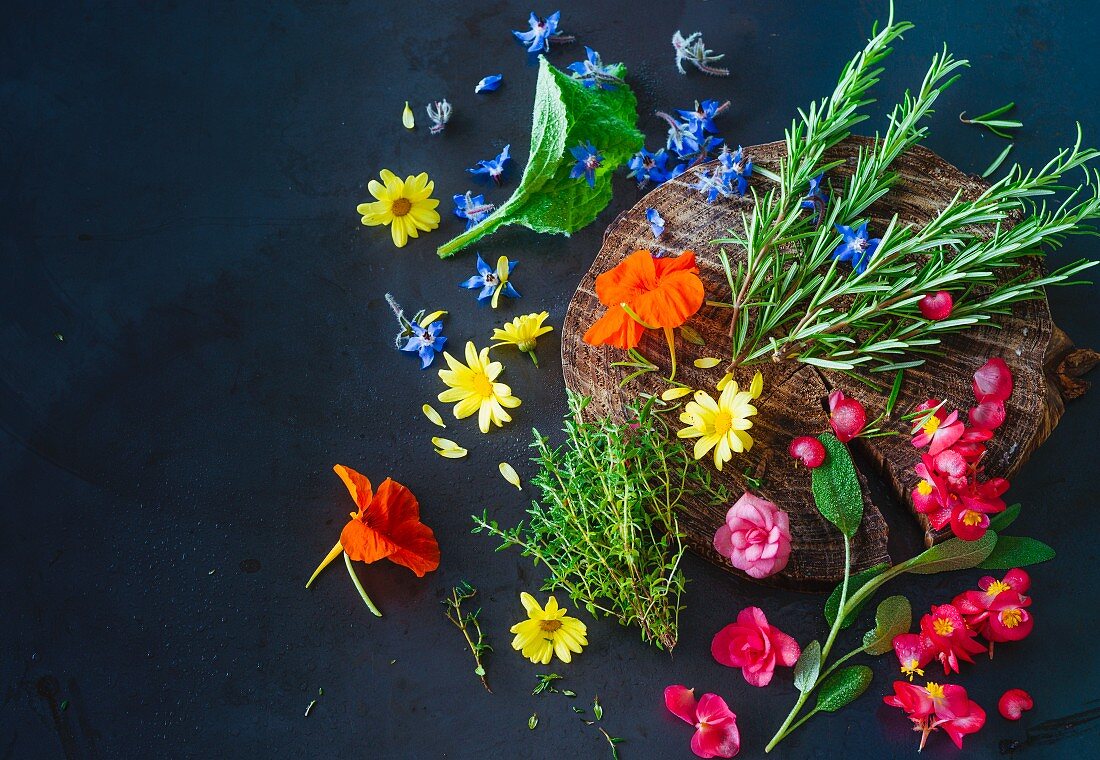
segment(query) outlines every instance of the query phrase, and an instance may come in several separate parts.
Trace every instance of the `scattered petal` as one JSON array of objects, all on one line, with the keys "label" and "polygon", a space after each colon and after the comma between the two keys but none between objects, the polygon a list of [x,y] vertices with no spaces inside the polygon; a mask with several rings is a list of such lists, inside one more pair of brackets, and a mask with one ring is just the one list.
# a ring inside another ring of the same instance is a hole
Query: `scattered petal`
[{"label": "scattered petal", "polygon": [[426,328],[433,322],[448,314],[448,311],[444,310],[437,310],[421,318],[419,321],[420,326]]},{"label": "scattered petal", "polygon": [[664,401],[672,401],[691,394],[693,390],[687,387],[675,387],[664,390],[661,395],[661,399]]},{"label": "scattered petal", "polygon": [[1004,719],[1014,721],[1018,720],[1022,717],[1022,713],[1033,708],[1034,704],[1032,697],[1025,691],[1021,689],[1015,688],[1006,691],[1001,697],[998,702],[998,710]]},{"label": "scattered petal", "polygon": [[414,115],[408,101],[406,101],[402,115],[402,122],[404,127],[408,129],[414,129],[415,125]]},{"label": "scattered petal", "polygon": [[495,75],[490,75],[481,79],[475,87],[475,93],[488,92],[496,91],[500,86],[503,77],[499,74]]},{"label": "scattered petal", "polygon": [[434,424],[442,428],[446,428],[447,427],[440,414],[429,404],[425,403],[422,407],[423,414]]},{"label": "scattered petal", "polygon": [[713,357],[703,357],[705,358],[695,359],[693,363],[695,367],[702,369],[709,369],[719,365],[721,363],[721,359]]},{"label": "scattered petal", "polygon": [[647,208],[646,213],[646,217],[655,238],[660,238],[665,230],[665,221],[661,216],[657,209],[651,208]]},{"label": "scattered petal", "polygon": [[518,474],[514,468],[508,462],[501,462],[498,466],[500,472],[504,479],[517,488],[517,489],[522,490],[521,482]]}]

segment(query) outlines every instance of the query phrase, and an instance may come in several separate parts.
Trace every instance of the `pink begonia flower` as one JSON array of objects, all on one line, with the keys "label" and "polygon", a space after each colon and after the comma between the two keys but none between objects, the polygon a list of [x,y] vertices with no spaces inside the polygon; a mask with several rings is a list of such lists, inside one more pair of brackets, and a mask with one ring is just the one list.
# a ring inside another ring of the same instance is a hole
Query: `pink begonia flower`
[{"label": "pink begonia flower", "polygon": [[989,401],[1006,401],[1010,396],[1013,389],[1013,375],[1004,360],[998,357],[989,359],[985,364],[974,373],[972,387],[976,400],[979,404]]},{"label": "pink begonia flower", "polygon": [[894,681],[894,694],[883,698],[885,704],[901,708],[914,724],[914,729],[922,734],[918,750],[923,750],[929,734],[942,727],[957,747],[961,748],[963,736],[977,731],[984,725],[986,716],[982,708],[970,700],[965,689],[959,685],[930,683],[922,687],[902,681]]},{"label": "pink begonia flower", "polygon": [[1034,705],[1033,699],[1025,690],[1014,688],[1006,691],[1001,697],[998,702],[998,710],[1002,716],[1007,720],[1020,720],[1023,712],[1032,709]]},{"label": "pink begonia flower", "polygon": [[976,641],[977,632],[967,627],[960,611],[951,604],[931,606],[931,613],[923,616],[920,622],[920,632],[922,639],[922,645],[930,649],[934,658],[939,660],[943,665],[945,675],[952,671],[959,673],[959,659],[973,664],[972,654],[987,651],[986,647]]},{"label": "pink begonia flower", "polygon": [[712,642],[712,654],[719,663],[731,667],[740,667],[747,682],[754,686],[763,687],[771,683],[776,665],[792,667],[800,655],[800,647],[792,637],[769,624],[763,611],[755,606],[743,609],[738,615],[737,621],[726,626],[716,634]]},{"label": "pink begonia flower", "polygon": [[772,502],[746,492],[727,512],[725,524],[718,528],[713,540],[714,547],[722,556],[730,559],[733,566],[758,579],[780,572],[787,565],[791,551],[789,520],[787,513],[779,509]]},{"label": "pink begonia flower", "polygon": [[934,653],[919,633],[905,633],[895,636],[892,642],[895,653],[898,659],[901,672],[912,681],[915,675],[924,676],[924,667],[934,657]]},{"label": "pink begonia flower", "polygon": [[[929,454],[934,457],[948,449],[960,439],[965,431],[965,424],[958,419],[959,415],[956,410],[947,415],[941,407],[935,411],[930,411],[923,417],[918,417],[912,430],[913,436],[911,443],[918,448],[929,446]],[[929,401],[920,406],[924,407],[935,402]]]},{"label": "pink begonia flower", "polygon": [[963,736],[978,732],[985,725],[986,715],[984,709],[969,699],[963,686],[943,685],[947,697],[942,705],[937,706],[934,720],[932,724],[933,729],[943,728],[957,748],[962,749]]},{"label": "pink begonia flower", "polygon": [[712,693],[705,694],[697,701],[694,696],[694,690],[681,685],[669,685],[664,692],[665,705],[669,711],[697,729],[691,740],[691,749],[698,756],[704,758],[732,758],[738,753],[740,746],[739,731],[736,724],[736,716],[721,697]]},{"label": "pink begonia flower", "polygon": [[855,399],[846,397],[842,391],[834,390],[829,395],[828,400],[830,425],[839,441],[846,443],[858,436],[865,426],[866,422],[866,413],[861,403]]},{"label": "pink begonia flower", "polygon": [[990,653],[992,657],[992,643],[1018,641],[1028,637],[1035,622],[1026,607],[1030,606],[1031,600],[1026,594],[1030,586],[1030,579],[1026,571],[1018,568],[1009,571],[1001,581],[989,576],[981,578],[978,584],[980,590],[965,591],[954,599],[952,603],[962,614],[967,626],[991,642]]}]

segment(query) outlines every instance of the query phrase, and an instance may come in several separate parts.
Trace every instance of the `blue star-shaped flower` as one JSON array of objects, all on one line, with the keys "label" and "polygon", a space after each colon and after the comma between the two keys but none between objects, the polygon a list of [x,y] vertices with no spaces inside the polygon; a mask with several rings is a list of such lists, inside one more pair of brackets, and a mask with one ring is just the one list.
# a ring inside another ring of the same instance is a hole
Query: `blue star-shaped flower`
[{"label": "blue star-shaped flower", "polygon": [[618,75],[619,69],[618,64],[604,65],[598,52],[587,46],[585,48],[587,56],[586,60],[573,63],[565,67],[574,73],[574,78],[580,80],[586,88],[598,87],[611,91],[624,82]]},{"label": "blue star-shaped flower", "polygon": [[679,158],[691,165],[699,164],[710,160],[712,153],[718,154],[723,147],[724,142],[722,138],[711,135],[704,136],[698,131],[692,132],[684,131],[684,149],[678,153]]},{"label": "blue star-shaped flower", "polygon": [[590,141],[585,144],[579,144],[569,150],[577,162],[571,171],[569,176],[574,179],[584,176],[589,186],[594,188],[595,180],[595,170],[602,164],[603,158]]},{"label": "blue star-shaped flower", "polygon": [[502,184],[505,168],[505,164],[510,161],[510,157],[509,152],[510,148],[510,144],[505,146],[499,155],[493,159],[478,161],[475,167],[466,170],[476,177],[481,177],[490,179],[498,185]]},{"label": "blue star-shaped flower", "polygon": [[549,52],[551,41],[567,42],[573,39],[560,33],[558,27],[560,20],[560,11],[556,11],[545,19],[541,19],[532,11],[529,17],[529,31],[512,31],[516,39],[526,46],[528,53],[536,53],[544,51]]},{"label": "blue star-shaped flower", "polygon": [[502,80],[502,75],[490,75],[481,79],[475,87],[475,94],[483,92],[492,92],[498,89]]},{"label": "blue star-shaped flower", "polygon": [[828,203],[829,199],[822,186],[824,176],[823,172],[809,180],[809,192],[801,201],[800,207],[804,209],[810,209],[814,211],[811,221],[815,225],[819,222],[821,215]]},{"label": "blue star-shaped flower", "polygon": [[836,230],[843,236],[843,242],[832,251],[831,256],[835,260],[850,263],[857,274],[861,274],[865,272],[881,241],[881,238],[868,238],[866,221],[856,230],[844,225],[836,224]]},{"label": "blue star-shaped flower", "polygon": [[744,156],[742,147],[740,145],[737,150],[731,153],[727,150],[723,151],[719,158],[723,183],[727,184],[732,188],[733,181],[736,180],[738,195],[744,196],[748,186],[747,178],[752,175],[753,166],[752,161]]},{"label": "blue star-shaped flower", "polygon": [[654,153],[643,148],[629,160],[628,168],[630,169],[629,176],[637,180],[639,187],[644,187],[648,181],[658,185],[682,173],[686,167],[680,163],[669,170],[668,165],[670,154],[666,149],[660,149]]},{"label": "blue star-shaped flower", "polygon": [[696,101],[695,110],[678,110],[678,112],[688,125],[701,127],[707,133],[716,134],[718,130],[713,118],[724,112],[730,105],[729,101],[720,104],[717,100],[705,100],[701,102]]},{"label": "blue star-shaped flower", "polygon": [[484,220],[495,208],[494,204],[486,203],[483,195],[473,195],[471,190],[463,194],[457,194],[452,197],[455,205],[454,214],[458,218],[466,220],[466,226],[467,230]]},{"label": "blue star-shaped flower", "polygon": [[646,213],[646,218],[649,223],[655,238],[660,238],[665,229],[665,221],[657,209],[651,208],[647,208]]},{"label": "blue star-shaped flower", "polygon": [[441,352],[446,344],[447,338],[440,334],[443,328],[443,321],[434,321],[425,328],[414,322],[409,323],[414,335],[409,338],[405,346],[401,348],[402,352],[417,352],[421,361],[421,368],[425,369],[431,365],[437,353]]},{"label": "blue star-shaped flower", "polygon": [[719,196],[726,197],[732,194],[732,189],[728,180],[723,180],[722,172],[718,167],[710,172],[703,170],[696,173],[698,181],[690,185],[692,188],[700,191],[707,195],[707,203],[713,203]]},{"label": "blue star-shaped flower", "polygon": [[508,260],[506,256],[501,256],[495,269],[489,266],[478,253],[477,260],[477,270],[478,274],[461,283],[460,287],[471,289],[482,289],[478,295],[478,301],[483,302],[488,299],[492,299],[492,305],[495,309],[501,293],[512,298],[517,298],[521,297],[509,281],[510,275],[518,262]]}]

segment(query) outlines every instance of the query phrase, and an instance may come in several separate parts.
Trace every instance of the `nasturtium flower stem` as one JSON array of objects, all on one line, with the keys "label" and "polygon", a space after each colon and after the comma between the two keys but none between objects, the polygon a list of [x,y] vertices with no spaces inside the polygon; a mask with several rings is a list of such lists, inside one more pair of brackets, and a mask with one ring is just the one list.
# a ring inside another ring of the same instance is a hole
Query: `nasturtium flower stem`
[{"label": "nasturtium flower stem", "polygon": [[383,617],[380,611],[370,598],[363,587],[354,570],[351,559],[345,551],[344,556],[345,563],[349,574],[356,588],[363,600],[374,615],[378,617]]},{"label": "nasturtium flower stem", "polygon": [[671,366],[671,373],[668,379],[670,383],[674,380],[676,373],[677,365],[676,360],[676,356],[673,327],[664,327],[663,329],[670,352]]},{"label": "nasturtium flower stem", "polygon": [[343,551],[341,543],[337,542],[327,555],[318,566],[309,579],[306,584],[306,588],[308,589],[321,572]]}]

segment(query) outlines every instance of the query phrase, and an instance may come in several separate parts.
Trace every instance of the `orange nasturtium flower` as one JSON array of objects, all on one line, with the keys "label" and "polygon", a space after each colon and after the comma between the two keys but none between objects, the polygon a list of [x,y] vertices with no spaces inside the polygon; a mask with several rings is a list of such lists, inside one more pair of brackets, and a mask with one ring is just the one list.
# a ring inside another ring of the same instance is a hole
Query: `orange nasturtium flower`
[{"label": "orange nasturtium flower", "polygon": [[704,299],[704,290],[693,252],[687,251],[676,257],[655,257],[647,250],[637,250],[615,267],[596,278],[595,289],[601,303],[608,307],[608,311],[588,329],[582,340],[591,345],[608,345],[627,350],[636,349],[645,328],[662,328],[668,342],[675,372],[675,355],[672,330],[681,326],[702,307]]},{"label": "orange nasturtium flower", "polygon": [[355,470],[338,464],[333,469],[344,482],[359,510],[350,514],[350,519],[341,532],[340,540],[316,569],[306,585],[307,589],[323,569],[342,553],[349,573],[358,591],[371,611],[378,616],[382,615],[364,590],[351,565],[352,559],[370,564],[384,558],[409,568],[420,578],[439,567],[440,551],[432,530],[420,522],[418,501],[407,487],[388,478],[380,486],[377,493],[373,493],[370,481]]}]

